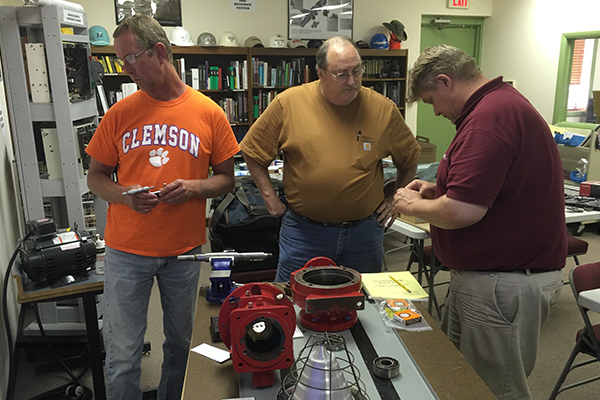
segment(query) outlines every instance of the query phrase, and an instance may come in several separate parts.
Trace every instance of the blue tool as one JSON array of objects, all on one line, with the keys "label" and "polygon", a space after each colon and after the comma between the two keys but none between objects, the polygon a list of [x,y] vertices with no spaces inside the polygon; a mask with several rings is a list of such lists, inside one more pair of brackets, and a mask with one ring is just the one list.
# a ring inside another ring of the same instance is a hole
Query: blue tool
[{"label": "blue tool", "polygon": [[232,267],[236,261],[260,261],[272,257],[272,253],[256,252],[248,252],[244,253],[230,252],[219,252],[215,253],[209,253],[189,255],[184,255],[178,256],[178,260],[205,261],[210,262],[212,269],[210,276],[211,287],[207,290],[206,298],[209,302],[218,303],[222,303],[236,287],[232,281],[231,272]]}]

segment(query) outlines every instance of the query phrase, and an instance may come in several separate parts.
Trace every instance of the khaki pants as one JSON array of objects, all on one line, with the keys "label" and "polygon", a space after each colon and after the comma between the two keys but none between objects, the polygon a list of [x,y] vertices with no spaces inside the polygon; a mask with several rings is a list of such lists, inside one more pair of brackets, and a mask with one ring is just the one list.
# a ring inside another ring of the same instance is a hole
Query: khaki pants
[{"label": "khaki pants", "polygon": [[541,273],[452,271],[448,296],[441,321],[442,329],[496,396],[503,400],[518,400],[531,399],[526,379],[531,373],[535,364],[541,325],[547,320],[551,303],[559,294],[562,287],[561,270]]}]

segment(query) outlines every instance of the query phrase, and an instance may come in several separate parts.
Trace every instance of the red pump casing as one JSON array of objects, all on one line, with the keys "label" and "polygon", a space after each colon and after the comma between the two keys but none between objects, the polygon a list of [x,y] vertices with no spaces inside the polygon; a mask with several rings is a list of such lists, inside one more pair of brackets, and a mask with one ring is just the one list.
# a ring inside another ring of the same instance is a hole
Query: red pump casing
[{"label": "red pump casing", "polygon": [[224,344],[230,349],[234,370],[240,373],[247,372],[252,372],[253,387],[265,387],[274,385],[274,370],[290,367],[294,362],[293,345],[293,336],[296,326],[296,316],[294,306],[281,290],[272,285],[263,283],[250,283],[236,289],[226,298],[220,310],[219,317],[219,333]]},{"label": "red pump casing", "polygon": [[334,332],[349,329],[357,323],[357,310],[364,310],[364,295],[360,292],[362,283],[360,273],[350,268],[335,265],[333,261],[325,257],[316,257],[309,261],[302,269],[295,271],[291,274],[290,282],[294,303],[301,308],[300,315],[300,322],[304,326],[315,331],[325,331]]}]

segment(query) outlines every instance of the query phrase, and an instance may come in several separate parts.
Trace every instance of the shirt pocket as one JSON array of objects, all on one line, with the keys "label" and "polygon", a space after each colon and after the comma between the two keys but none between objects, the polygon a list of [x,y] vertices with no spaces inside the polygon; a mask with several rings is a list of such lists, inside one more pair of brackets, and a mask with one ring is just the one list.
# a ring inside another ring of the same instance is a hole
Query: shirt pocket
[{"label": "shirt pocket", "polygon": [[354,146],[354,160],[353,167],[363,170],[369,169],[375,163],[379,162],[381,158],[379,148],[379,144],[376,137],[364,135],[359,135]]}]

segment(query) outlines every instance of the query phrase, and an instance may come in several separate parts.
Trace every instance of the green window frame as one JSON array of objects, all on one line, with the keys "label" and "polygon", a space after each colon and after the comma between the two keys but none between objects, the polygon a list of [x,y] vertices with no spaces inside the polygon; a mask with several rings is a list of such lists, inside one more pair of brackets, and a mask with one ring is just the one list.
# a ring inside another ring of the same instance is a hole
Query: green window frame
[{"label": "green window frame", "polygon": [[587,129],[592,129],[597,125],[593,123],[567,122],[568,111],[567,113],[568,96],[573,56],[574,41],[578,39],[600,39],[600,31],[588,31],[584,32],[564,33],[561,38],[561,42],[555,96],[553,119],[553,124],[564,127]]}]

